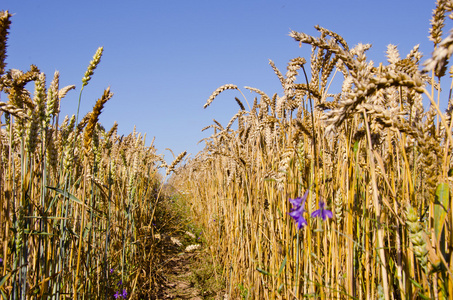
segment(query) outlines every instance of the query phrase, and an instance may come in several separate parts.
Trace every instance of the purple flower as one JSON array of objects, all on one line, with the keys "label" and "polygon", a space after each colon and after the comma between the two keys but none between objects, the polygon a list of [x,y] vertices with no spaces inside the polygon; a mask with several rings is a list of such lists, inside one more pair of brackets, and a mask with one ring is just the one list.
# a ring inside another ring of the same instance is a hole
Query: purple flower
[{"label": "purple flower", "polygon": [[333,215],[332,211],[325,209],[324,210],[325,204],[322,200],[320,200],[319,205],[320,208],[319,209],[314,211],[311,215],[313,217],[321,217],[323,220],[324,221],[328,218],[332,218],[333,216]]},{"label": "purple flower", "polygon": [[117,286],[119,286],[123,284],[121,278],[117,284]]},{"label": "purple flower", "polygon": [[305,202],[308,196],[309,191],[307,188],[307,190],[303,196],[304,197],[300,197],[293,199],[289,199],[289,200],[293,206],[304,206],[305,204]]},{"label": "purple flower", "polygon": [[300,197],[293,199],[289,199],[289,200],[293,206],[289,215],[295,220],[298,225],[298,229],[300,229],[304,226],[308,224],[306,220],[303,216],[305,210],[304,208],[306,200],[307,199],[309,190],[307,188],[307,190],[301,199]]},{"label": "purple flower", "polygon": [[292,208],[292,210],[289,214],[296,222],[298,225],[298,229],[300,229],[304,226],[308,224],[306,220],[303,216],[303,214],[305,211],[305,209],[301,206],[293,210]]},{"label": "purple flower", "polygon": [[120,296],[119,291],[118,291],[114,294],[114,298],[116,299],[120,297],[121,295]]},{"label": "purple flower", "polygon": [[126,289],[123,289],[122,297],[125,298],[127,297],[127,293]]},{"label": "purple flower", "polygon": [[112,267],[110,270],[110,274],[113,274],[114,270]]}]

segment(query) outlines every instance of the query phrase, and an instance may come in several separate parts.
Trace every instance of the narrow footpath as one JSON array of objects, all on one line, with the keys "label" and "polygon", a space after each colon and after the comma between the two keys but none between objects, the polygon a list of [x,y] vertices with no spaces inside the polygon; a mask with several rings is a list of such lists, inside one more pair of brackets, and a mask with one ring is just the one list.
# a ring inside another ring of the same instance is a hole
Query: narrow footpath
[{"label": "narrow footpath", "polygon": [[[213,300],[227,300],[228,296],[225,293],[220,276],[220,270],[215,268],[211,255],[203,242],[202,234],[197,230],[194,229],[190,222],[190,216],[182,216],[174,219],[185,220],[177,224],[173,221],[171,226],[165,225],[164,220],[156,219],[157,230],[154,235],[162,254],[157,272],[159,277],[159,286],[157,294],[154,299],[173,299],[196,300],[210,299]],[[169,209],[174,212],[184,213],[185,209],[181,206],[182,202],[178,200],[178,195],[167,191],[168,199],[164,205]],[[160,231],[159,224],[162,228]]]}]

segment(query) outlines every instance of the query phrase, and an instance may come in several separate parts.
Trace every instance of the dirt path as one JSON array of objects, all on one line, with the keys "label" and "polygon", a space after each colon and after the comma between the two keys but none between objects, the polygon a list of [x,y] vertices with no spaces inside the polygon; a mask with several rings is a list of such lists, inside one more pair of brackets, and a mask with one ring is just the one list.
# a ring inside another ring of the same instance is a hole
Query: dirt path
[{"label": "dirt path", "polygon": [[166,277],[167,281],[164,285],[164,289],[162,292],[162,299],[185,299],[196,300],[203,299],[203,292],[195,283],[192,269],[197,253],[181,253],[177,255],[170,257],[167,263],[167,270]]},{"label": "dirt path", "polygon": [[163,273],[163,280],[159,294],[157,299],[175,299],[196,300],[209,299],[222,300],[226,299],[224,291],[222,289],[208,253],[202,248],[188,252],[184,250],[188,247],[179,246],[172,241],[171,238],[168,238],[169,242],[165,247],[164,261],[162,265]]},{"label": "dirt path", "polygon": [[159,286],[157,295],[151,299],[176,299],[199,300],[203,299],[220,300],[227,300],[220,275],[221,270],[216,269],[211,256],[207,250],[199,229],[197,232],[192,226],[188,226],[189,222],[186,215],[187,210],[179,200],[178,196],[174,189],[167,185],[164,190],[165,200],[159,203],[161,211],[161,213],[156,219],[155,226],[156,230],[154,236],[157,242],[157,246],[161,255],[159,264],[156,274],[159,278]]}]

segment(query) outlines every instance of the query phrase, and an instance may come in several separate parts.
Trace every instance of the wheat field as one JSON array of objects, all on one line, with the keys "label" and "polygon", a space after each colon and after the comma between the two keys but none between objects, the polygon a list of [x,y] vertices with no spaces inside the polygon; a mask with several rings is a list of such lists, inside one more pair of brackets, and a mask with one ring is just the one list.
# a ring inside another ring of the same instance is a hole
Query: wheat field
[{"label": "wheat field", "polygon": [[[309,60],[298,56],[288,62],[285,74],[270,60],[270,65],[281,83],[283,95],[268,95],[257,88],[245,87],[249,94],[232,84],[226,84],[214,91],[205,104],[206,109],[220,93],[237,93],[231,105],[237,105],[238,111],[226,126],[216,121],[204,129],[214,132],[204,140],[205,148],[177,170],[172,183],[191,195],[190,202],[193,213],[210,232],[211,251],[223,267],[228,293],[232,299],[433,299],[449,299],[453,297],[452,254],[453,237],[451,231],[453,219],[451,193],[453,175],[452,144],[452,121],[453,102],[450,90],[441,90],[441,83],[453,70],[448,68],[448,59],[452,52],[452,30],[442,39],[444,22],[452,17],[452,2],[439,0],[431,21],[430,39],[434,45],[433,57],[423,61],[417,45],[408,54],[400,54],[396,46],[390,44],[386,50],[387,62],[375,63],[366,57],[370,44],[359,44],[351,47],[339,34],[317,25],[318,37],[293,31],[289,34],[297,43],[312,46]],[[331,91],[331,82],[341,77],[342,84],[338,91]],[[440,109],[441,103],[448,108],[443,113]],[[426,109],[422,101],[430,102]]]},{"label": "wheat field", "polygon": [[[7,102],[0,102],[0,188],[0,299],[77,299],[148,298],[155,288],[156,271],[160,257],[153,234],[157,217],[166,219],[165,210],[156,209],[163,200],[161,195],[164,179],[157,169],[164,167],[169,175],[185,154],[180,155],[170,166],[166,166],[162,156],[157,154],[154,146],[145,147],[146,136],[135,131],[126,136],[118,136],[118,124],[107,130],[98,122],[103,108],[113,95],[109,87],[102,93],[90,112],[84,116],[79,117],[79,112],[71,116],[60,117],[60,102],[75,86],[59,87],[59,71],[49,78],[32,64],[29,70],[5,69],[7,37],[12,15],[7,11],[1,11],[0,18],[0,89],[8,98]],[[101,46],[94,55],[82,79],[79,95],[79,108],[83,92],[101,59],[103,51]],[[35,88],[33,95],[26,89],[26,84]]]},{"label": "wheat field", "polygon": [[[270,68],[281,82],[282,90],[270,96],[257,88],[225,84],[210,94],[204,108],[208,108],[220,93],[230,93],[238,110],[226,126],[216,121],[201,130],[213,133],[203,140],[205,147],[194,157],[185,159],[186,152],[180,153],[169,166],[153,145],[146,147],[146,136],[135,131],[126,136],[118,136],[118,124],[107,130],[99,122],[99,116],[113,94],[107,87],[87,115],[60,116],[60,101],[69,93],[78,90],[72,85],[60,88],[58,71],[49,79],[33,64],[29,70],[6,69],[6,45],[12,15],[7,11],[0,12],[0,91],[9,97],[0,106],[0,299],[153,299],[160,282],[162,250],[157,239],[157,225],[164,227],[180,216],[172,208],[162,190],[166,182],[179,192],[178,198],[187,205],[184,212],[204,233],[205,244],[216,266],[220,266],[225,299],[451,299],[453,295],[453,217],[452,204],[453,168],[452,101],[453,68],[447,63],[453,51],[453,31],[443,31],[444,24],[453,17],[453,1],[437,0],[432,19],[429,39],[434,43],[432,56],[424,58],[416,45],[408,54],[400,54],[396,45],[387,45],[386,62],[376,63],[367,58],[368,44],[349,45],[340,35],[317,25],[317,37],[291,30],[290,36],[297,44],[311,47],[310,58],[297,57],[289,61],[284,73],[270,60]],[[82,79],[78,102],[83,101],[83,93],[101,60],[103,47],[96,51]],[[191,245],[186,252],[197,251],[201,245]],[[333,81],[341,83],[336,91]],[[32,84],[33,95],[27,88]]]}]

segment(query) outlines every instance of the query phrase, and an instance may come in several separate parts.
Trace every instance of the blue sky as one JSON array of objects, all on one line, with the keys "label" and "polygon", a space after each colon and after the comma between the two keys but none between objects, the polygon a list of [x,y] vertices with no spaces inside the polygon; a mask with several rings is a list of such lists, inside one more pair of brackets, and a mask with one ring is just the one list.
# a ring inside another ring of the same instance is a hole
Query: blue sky
[{"label": "blue sky", "polygon": [[[197,142],[212,132],[200,132],[215,119],[225,126],[238,109],[233,97],[242,97],[238,91],[224,91],[207,109],[203,109],[204,104],[213,91],[221,85],[229,83],[238,85],[250,103],[255,95],[242,87],[249,86],[260,89],[272,96],[275,92],[282,96],[282,87],[268,62],[271,58],[284,74],[288,60],[298,56],[309,59],[310,47],[304,44],[301,49],[287,34],[292,30],[319,36],[313,25],[319,25],[341,34],[351,47],[360,42],[374,44],[367,56],[377,63],[385,61],[386,45],[397,44],[403,58],[417,43],[426,58],[431,54],[433,46],[427,37],[435,1],[421,0],[379,0],[326,0],[322,1],[304,0],[259,0],[201,1],[161,0],[99,1],[1,0],[0,10],[9,10],[13,15],[8,44],[7,68],[28,70],[31,63],[37,65],[47,76],[49,83],[55,70],[60,70],[60,86],[74,84],[78,87],[61,102],[63,116],[76,113],[81,80],[89,62],[99,45],[104,47],[104,55],[91,81],[84,91],[81,107],[81,116],[88,112],[109,85],[114,96],[106,105],[99,120],[108,130],[117,120],[120,134],[131,133],[135,124],[138,132],[147,133],[147,146],[155,136],[155,145],[169,162],[174,157],[164,148],[170,148],[177,154],[185,150],[194,155],[204,147]],[[451,24],[447,24],[445,32],[449,30]]]}]

